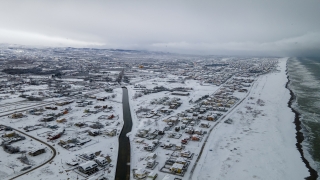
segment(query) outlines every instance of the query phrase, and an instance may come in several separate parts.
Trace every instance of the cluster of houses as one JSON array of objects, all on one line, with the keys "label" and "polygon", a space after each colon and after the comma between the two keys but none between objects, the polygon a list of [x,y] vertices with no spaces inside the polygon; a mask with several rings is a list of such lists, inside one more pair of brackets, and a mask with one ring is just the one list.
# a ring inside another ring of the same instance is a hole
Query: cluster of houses
[{"label": "cluster of houses", "polygon": [[89,152],[85,152],[78,157],[80,157],[86,161],[80,164],[76,163],[77,164],[70,164],[73,166],[78,165],[77,168],[78,171],[86,175],[90,175],[97,172],[97,171],[105,169],[111,162],[110,156],[103,157],[101,156],[97,156],[96,153]]},{"label": "cluster of houses", "polygon": [[[13,154],[22,152],[26,152],[25,151],[21,151],[19,146],[13,146],[11,145],[15,142],[21,141],[26,139],[26,137],[21,135],[15,131],[11,131],[13,130],[9,127],[6,128],[6,126],[0,126],[2,127],[0,128],[5,130],[5,132],[2,136],[2,140],[1,145],[2,146],[4,151],[8,153]],[[46,152],[46,147],[30,147],[28,150],[28,154],[31,156],[36,156]]]},{"label": "cluster of houses", "polygon": [[16,119],[26,117],[28,117],[22,113],[14,113],[10,115],[9,118]]},{"label": "cluster of houses", "polygon": [[85,136],[72,137],[70,136],[66,136],[60,139],[58,144],[62,146],[63,148],[68,149],[78,146],[81,146],[91,141],[91,139],[89,137]]},{"label": "cluster of houses", "polygon": [[15,131],[6,131],[2,136],[2,144],[10,144],[18,141],[25,140],[26,138]]},{"label": "cluster of houses", "polygon": [[[162,119],[161,123],[166,123],[159,126],[153,126],[149,128],[142,128],[137,131],[136,135],[137,139],[134,142],[142,144],[145,151],[153,153],[158,151],[157,148],[162,147],[163,149],[175,152],[169,157],[161,167],[160,171],[166,173],[183,177],[187,171],[194,153],[187,149],[190,142],[201,142],[207,133],[213,122],[218,120],[226,112],[237,104],[240,99],[234,95],[234,91],[247,92],[254,80],[250,78],[236,78],[230,80],[217,91],[213,94],[204,96],[191,107],[180,112],[175,115],[169,116]],[[154,173],[147,170],[147,169],[153,166],[156,161],[152,159],[146,163],[146,167],[133,170],[135,179],[141,179],[146,178],[149,173]],[[159,97],[161,98],[151,100],[149,104],[160,106],[170,105],[169,107],[175,103],[180,102],[180,98]],[[138,110],[147,114],[154,114],[158,115],[157,118],[148,115],[143,117],[154,119],[152,120],[161,119],[161,114],[165,108],[161,107],[161,108]],[[180,92],[182,96],[189,92]],[[170,143],[171,138],[176,143]],[[175,141],[179,139],[179,143]],[[193,101],[188,103],[193,104]]]}]

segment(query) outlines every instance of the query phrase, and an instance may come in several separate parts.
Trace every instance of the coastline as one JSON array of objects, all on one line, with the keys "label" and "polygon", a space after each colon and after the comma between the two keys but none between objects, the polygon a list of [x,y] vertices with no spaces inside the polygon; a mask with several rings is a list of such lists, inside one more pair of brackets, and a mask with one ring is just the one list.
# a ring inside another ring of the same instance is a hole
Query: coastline
[{"label": "coastline", "polygon": [[[252,85],[252,89],[235,110],[226,115],[226,118],[230,118],[235,120],[232,125],[224,123],[217,123],[217,127],[206,141],[206,146],[203,148],[201,157],[190,171],[191,179],[195,178],[199,180],[212,179],[250,179],[254,178],[267,179],[316,179],[318,176],[317,172],[312,169],[310,165],[306,165],[307,160],[303,157],[301,162],[302,145],[296,142],[303,142],[303,134],[298,136],[300,141],[295,137],[301,128],[297,127],[296,120],[298,116],[289,106],[289,102],[293,102],[292,92],[287,88],[288,84],[288,76],[286,72],[287,68],[286,66],[288,58],[280,58],[278,71],[263,75],[258,77],[257,81]],[[131,160],[132,169],[142,167],[140,162],[141,157],[145,157],[145,152],[141,150],[141,145],[132,143],[131,153],[136,155]],[[133,130],[129,135],[130,141],[134,141],[134,136],[132,136],[142,123],[137,119],[136,114],[131,111],[133,123]],[[135,105],[138,107],[146,101],[141,99],[139,102],[132,102],[132,87],[128,87],[130,106]],[[159,163],[163,164],[164,153],[159,153]],[[263,101],[265,105],[256,105],[259,99]],[[163,176],[163,174],[159,174],[159,178]],[[197,152],[196,156],[201,155]],[[301,149],[297,149],[299,145]]]},{"label": "coastline", "polygon": [[292,107],[292,104],[296,98],[295,94],[293,92],[289,87],[290,80],[289,77],[287,69],[286,68],[286,73],[288,81],[287,82],[285,87],[289,90],[290,94],[290,98],[288,102],[288,106],[292,111],[295,115],[294,121],[296,132],[296,139],[297,141],[296,146],[301,156],[301,158],[305,165],[307,167],[310,174],[310,176],[305,178],[305,179],[310,180],[316,180],[318,177],[318,173],[311,167],[309,162],[304,156],[303,150],[302,143],[304,139],[304,135],[303,134],[300,130],[302,129],[301,124],[300,116],[301,114]]},{"label": "coastline", "polygon": [[[211,143],[205,147],[203,157],[199,162],[194,172],[197,180],[214,179],[304,179],[310,176],[310,173],[306,167],[296,147],[296,126],[292,122],[295,117],[295,115],[288,106],[288,102],[290,99],[290,91],[285,87],[287,82],[286,67],[287,58],[280,58],[278,71],[260,76],[249,95],[235,110],[229,114],[226,118],[234,119],[233,125],[229,125],[221,122],[207,141]],[[262,106],[256,104],[258,99],[262,100],[266,103]]]}]

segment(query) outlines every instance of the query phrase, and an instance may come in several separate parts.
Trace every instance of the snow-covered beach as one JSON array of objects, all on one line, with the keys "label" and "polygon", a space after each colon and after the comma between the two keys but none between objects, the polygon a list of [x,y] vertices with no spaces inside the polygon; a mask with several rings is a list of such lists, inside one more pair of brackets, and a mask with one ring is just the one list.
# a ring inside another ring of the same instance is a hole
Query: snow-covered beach
[{"label": "snow-covered beach", "polygon": [[[285,87],[287,82],[286,71],[286,64],[287,58],[279,59],[279,68],[280,72],[267,74],[259,77],[253,87],[247,98],[235,109],[227,117],[234,119],[234,124],[230,125],[222,123],[218,124],[212,132],[199,162],[191,179],[289,179],[303,179],[309,176],[309,172],[302,161],[296,146],[294,114],[287,105],[290,98],[289,90]],[[265,105],[260,106],[256,103],[259,99],[263,101]]]}]

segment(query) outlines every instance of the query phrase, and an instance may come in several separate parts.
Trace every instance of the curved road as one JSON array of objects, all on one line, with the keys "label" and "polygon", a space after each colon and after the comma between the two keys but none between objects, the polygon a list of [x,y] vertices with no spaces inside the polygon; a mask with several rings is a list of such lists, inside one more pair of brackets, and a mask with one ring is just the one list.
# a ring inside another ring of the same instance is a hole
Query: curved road
[{"label": "curved road", "polygon": [[11,128],[18,132],[25,135],[26,136],[27,136],[46,145],[53,151],[53,155],[50,159],[38,166],[25,172],[14,177],[9,180],[11,180],[17,178],[30,172],[43,166],[55,158],[56,154],[56,150],[50,145],[43,141],[39,139],[29,135],[17,129]]},{"label": "curved road", "polygon": [[[11,178],[10,180],[13,179],[17,178],[30,172],[41,167],[55,158],[56,154],[56,150],[50,145],[43,141],[39,139],[29,135],[24,132],[21,131],[17,129],[10,127],[14,130],[20,133],[44,144],[50,148],[53,152],[53,156],[48,160],[40,165],[27,171],[26,171],[23,173]],[[28,110],[41,105],[44,106],[42,105],[52,104],[52,102],[50,103],[45,103],[33,105],[26,107],[21,108],[15,112],[20,112]],[[11,111],[10,113],[2,115],[0,117],[8,116],[9,115],[13,113]],[[22,109],[24,110],[21,110]]]}]

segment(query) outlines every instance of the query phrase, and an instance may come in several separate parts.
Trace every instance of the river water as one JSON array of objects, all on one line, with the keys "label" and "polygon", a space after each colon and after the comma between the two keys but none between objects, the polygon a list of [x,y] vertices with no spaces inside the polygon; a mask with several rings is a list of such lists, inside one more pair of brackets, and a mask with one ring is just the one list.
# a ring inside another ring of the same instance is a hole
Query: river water
[{"label": "river water", "polygon": [[129,180],[130,178],[130,143],[129,138],[125,135],[127,135],[127,133],[131,132],[132,126],[132,122],[128,96],[128,91],[126,88],[122,88],[123,90],[123,97],[122,101],[123,105],[123,114],[124,124],[123,128],[119,137],[119,142],[118,159],[117,164],[116,175],[115,179],[118,180]]}]

